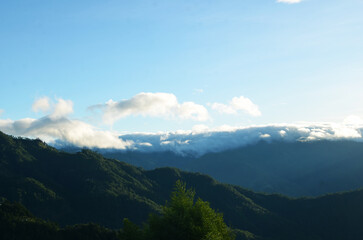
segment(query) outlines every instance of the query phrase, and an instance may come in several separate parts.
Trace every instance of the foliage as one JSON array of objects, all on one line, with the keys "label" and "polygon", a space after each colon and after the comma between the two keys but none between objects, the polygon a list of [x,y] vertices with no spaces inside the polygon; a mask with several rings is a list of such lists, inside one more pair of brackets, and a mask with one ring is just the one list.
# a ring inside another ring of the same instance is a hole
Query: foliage
[{"label": "foliage", "polygon": [[[341,239],[360,240],[363,233],[361,225],[363,194],[363,190],[312,198],[293,199],[278,195],[269,195],[250,191],[240,187],[219,183],[210,177],[202,174],[181,171],[174,168],[163,168],[147,171],[116,160],[107,159],[92,151],[88,150],[73,154],[62,152],[50,147],[41,141],[11,137],[0,132],[0,195],[22,204],[33,213],[35,217],[21,208],[6,208],[14,210],[5,211],[2,207],[1,214],[0,233],[22,234],[18,239],[30,239],[35,236],[39,239],[61,239],[64,234],[75,234],[79,231],[94,232],[93,236],[107,236],[133,240],[132,236],[138,240],[149,239],[152,229],[137,227],[147,220],[149,213],[153,213],[148,223],[157,225],[163,220],[166,213],[171,214],[166,210],[174,204],[172,200],[163,208],[164,203],[168,199],[176,181],[180,179],[194,189],[193,197],[208,201],[210,205],[200,200],[193,201],[186,216],[192,217],[192,224],[184,221],[185,226],[204,226],[199,229],[209,229],[193,218],[197,214],[204,216],[211,216],[207,206],[223,213],[223,217],[227,224],[233,228],[237,239],[259,239],[278,240],[302,239],[337,240]],[[88,225],[74,225],[75,224],[92,222],[100,226]],[[249,169],[234,169],[241,175]],[[193,228],[193,233],[202,235],[207,231],[198,231]],[[111,230],[121,228],[123,218],[128,218],[121,230]],[[191,196],[190,190],[186,190],[186,199]],[[69,228],[63,228],[67,225],[73,225]],[[0,239],[9,239],[2,235]],[[53,222],[41,220],[46,219]]]},{"label": "foliage", "polygon": [[114,158],[147,169],[153,169],[163,167],[174,167],[188,171],[193,171],[207,174],[220,181],[245,187],[260,192],[279,193],[295,197],[302,196],[317,196],[328,193],[350,190],[362,187],[363,179],[363,160],[363,143],[349,140],[329,141],[324,140],[320,141],[290,142],[273,141],[269,143],[265,141],[230,150],[208,153],[202,156],[183,156],[170,152],[115,151],[103,152],[104,156]]},{"label": "foliage", "polygon": [[116,240],[120,239],[118,236],[116,231],[108,229],[97,224],[91,223],[87,224],[80,224],[66,227],[66,228],[59,231],[59,235],[62,239],[69,240],[79,240],[83,239],[92,240]]},{"label": "foliage", "polygon": [[11,240],[15,239],[30,240],[54,239],[58,239],[57,232],[59,228],[56,224],[39,219],[34,217],[25,207],[18,203],[12,203],[4,199],[0,205],[0,239],[5,240]]},{"label": "foliage", "polygon": [[167,205],[163,207],[163,211],[161,216],[151,215],[149,221],[149,234],[150,239],[154,239],[165,240],[169,239],[180,240],[226,240],[233,239],[232,233],[225,223],[224,223],[222,214],[215,212],[209,205],[209,203],[202,200],[199,198],[195,203],[194,200],[195,192],[190,189],[186,189],[186,184],[184,184],[180,181],[176,181],[175,189],[171,196],[171,201]]},{"label": "foliage", "polygon": [[0,238],[5,240],[10,239],[57,239],[61,240],[65,239],[70,240],[86,239],[91,240],[150,240],[154,239],[161,240],[165,239],[184,240],[233,240],[232,232],[223,221],[222,214],[216,212],[210,208],[208,203],[198,199],[194,204],[194,191],[186,189],[186,185],[178,181],[175,190],[172,194],[170,203],[164,206],[162,216],[150,215],[149,222],[142,230],[126,218],[123,222],[123,228],[118,231],[108,229],[97,224],[79,224],[61,229],[54,223],[36,218],[24,207],[18,203],[12,203],[4,199],[0,206]]},{"label": "foliage", "polygon": [[123,240],[141,240],[145,239],[145,232],[141,229],[135,224],[130,221],[129,219],[125,218],[123,221],[123,228],[120,230],[119,235]]}]

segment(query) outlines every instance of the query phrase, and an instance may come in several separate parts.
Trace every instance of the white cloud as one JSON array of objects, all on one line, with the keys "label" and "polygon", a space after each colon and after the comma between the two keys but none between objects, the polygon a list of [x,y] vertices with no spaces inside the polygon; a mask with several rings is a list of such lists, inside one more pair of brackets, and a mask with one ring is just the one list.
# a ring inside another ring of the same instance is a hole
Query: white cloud
[{"label": "white cloud", "polygon": [[337,128],[332,129],[334,130],[334,136],[337,138],[361,138],[362,136],[359,130],[349,127],[343,126],[341,126]]},{"label": "white cloud", "polygon": [[73,113],[73,102],[70,100],[59,99],[56,101],[58,101],[55,105],[53,111],[50,115],[50,118],[55,119],[64,117],[72,113]]},{"label": "white cloud", "polygon": [[[343,123],[339,124],[333,123],[302,123],[300,124],[276,124],[242,127],[234,127],[226,125],[213,129],[203,125],[197,125],[190,131],[182,131],[159,133],[150,134],[150,133],[125,134],[121,136],[124,140],[133,141],[138,149],[142,151],[172,151],[181,154],[190,154],[199,156],[209,152],[218,152],[243,146],[256,143],[260,141],[283,141],[287,142],[302,141],[335,140],[346,140],[363,141],[362,135],[363,129],[363,125],[352,127]],[[148,146],[142,146],[138,143],[144,143],[146,142],[151,144]]]},{"label": "white cloud", "polygon": [[346,117],[343,122],[344,124],[351,125],[363,125],[363,119],[358,116],[354,115],[349,115],[351,116]]},{"label": "white cloud", "polygon": [[[80,147],[112,149],[138,149],[144,151],[173,151],[177,153],[201,155],[210,152],[217,152],[256,143],[260,141],[302,141],[335,140],[347,139],[357,141],[362,141],[363,125],[362,119],[356,116],[349,116],[341,123],[310,123],[288,124],[276,124],[242,127],[236,127],[225,125],[212,129],[205,125],[195,125],[192,130],[158,133],[144,133],[120,134],[110,131],[104,131],[84,122],[68,118],[68,114],[73,113],[73,104],[70,100],[58,99],[56,104],[51,104],[50,114],[38,119],[26,118],[18,120],[0,119],[0,130],[8,134],[33,138],[38,137],[54,145],[63,144],[68,144]],[[200,117],[204,107],[191,102],[179,104],[173,94],[141,94],[131,99],[118,102],[110,102],[102,106],[105,112],[113,110],[122,117],[134,114],[157,116],[161,115],[182,118]],[[236,102],[232,100],[229,106],[234,106],[233,110],[238,108],[241,98],[235,98]],[[208,117],[208,112],[203,113]]]},{"label": "white cloud", "polygon": [[132,148],[132,142],[128,141],[124,141],[120,139],[118,134],[107,131],[98,130],[94,126],[78,120],[72,120],[67,118],[68,115],[73,112],[73,102],[69,100],[59,99],[58,98],[56,104],[51,104],[49,98],[46,97],[35,101],[32,107],[34,111],[41,110],[41,111],[50,110],[51,113],[39,119],[26,118],[14,121],[9,119],[5,120],[0,119],[0,130],[8,134],[33,138],[38,137],[50,143],[58,141],[80,147],[99,148],[109,148],[124,149],[130,147]]},{"label": "white cloud", "polygon": [[209,128],[207,125],[201,124],[196,124],[198,125],[194,125],[192,128],[192,131],[195,132],[204,132],[210,129]]},{"label": "white cloud", "polygon": [[0,116],[3,114],[4,110],[0,109]]},{"label": "white cloud", "polygon": [[36,100],[35,101],[32,106],[32,110],[35,112],[40,112],[38,111],[44,112],[49,111],[51,107],[50,100],[48,97],[43,97]]},{"label": "white cloud", "polygon": [[32,109],[35,113],[40,111],[44,113],[45,112],[51,111],[51,114],[48,116],[53,119],[61,118],[67,116],[72,113],[73,113],[73,102],[70,100],[65,100],[61,98],[57,99],[56,98],[57,103],[53,103],[48,97],[43,97],[34,101],[33,106],[32,104]]},{"label": "white cloud", "polygon": [[210,118],[207,110],[204,106],[191,102],[179,103],[175,95],[168,93],[146,93],[142,92],[127,100],[116,101],[110,100],[104,104],[97,105],[89,107],[92,109],[99,108],[103,109],[103,121],[107,124],[111,124],[120,119],[131,115],[138,116],[136,115],[146,116],[168,118],[190,119],[198,121],[206,121]]},{"label": "white cloud", "polygon": [[293,4],[302,2],[302,0],[277,0],[278,3],[282,3]]},{"label": "white cloud", "polygon": [[218,111],[219,113],[232,114],[236,114],[237,112],[232,106],[220,103],[213,103],[211,106],[212,109]]},{"label": "white cloud", "polygon": [[178,116],[183,119],[192,119],[198,121],[206,121],[209,119],[209,115],[207,110],[204,106],[191,102],[184,102],[186,103],[179,104],[176,106],[176,110],[174,115]]},{"label": "white cloud", "polygon": [[195,125],[191,131],[182,131],[155,133],[133,133],[120,135],[114,132],[98,130],[93,126],[78,120],[72,120],[65,117],[56,119],[46,116],[39,119],[26,118],[14,121],[0,119],[0,130],[13,135],[31,137],[38,137],[52,144],[66,143],[80,147],[92,147],[108,149],[108,148],[119,149],[138,149],[142,151],[173,151],[179,154],[185,154],[202,155],[209,152],[217,152],[256,143],[260,141],[284,141],[288,142],[299,141],[336,140],[347,140],[362,141],[363,125],[357,126],[348,125],[344,123],[311,123],[289,124],[276,124],[242,127],[234,127],[226,125],[212,129],[209,128],[205,125]]},{"label": "white cloud", "polygon": [[262,138],[268,138],[272,137],[268,134],[261,134],[260,137],[260,138],[264,139]]},{"label": "white cloud", "polygon": [[15,121],[9,120],[0,120],[0,130],[8,134],[36,138],[34,137],[40,138],[50,143],[57,141],[60,141],[64,143],[81,147],[87,147],[124,149],[131,146],[133,142],[120,140],[118,134],[112,133],[108,131],[101,131],[88,124],[81,121],[62,118],[53,119],[48,116],[38,119],[32,119],[28,118]]},{"label": "white cloud", "polygon": [[255,104],[248,98],[241,96],[239,97],[234,97],[230,102],[228,105],[220,103],[214,103],[211,105],[212,109],[213,109],[221,113],[230,114],[235,114],[239,111],[243,111],[248,114],[252,116],[261,116],[261,112],[259,110],[258,106]]},{"label": "white cloud", "polygon": [[286,135],[286,131],[284,130],[280,130],[279,133],[281,136],[282,137],[284,137]]}]

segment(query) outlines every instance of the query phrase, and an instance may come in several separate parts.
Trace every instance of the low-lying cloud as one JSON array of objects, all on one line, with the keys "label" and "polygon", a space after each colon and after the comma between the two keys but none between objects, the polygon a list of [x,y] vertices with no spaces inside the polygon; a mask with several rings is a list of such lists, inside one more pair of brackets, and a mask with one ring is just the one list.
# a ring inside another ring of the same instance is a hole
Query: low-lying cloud
[{"label": "low-lying cloud", "polygon": [[[144,151],[171,151],[184,155],[202,155],[209,152],[216,152],[244,146],[262,141],[284,141],[288,142],[299,141],[338,140],[346,140],[363,141],[363,120],[357,116],[349,116],[341,123],[310,123],[288,124],[276,124],[240,127],[233,127],[226,125],[212,129],[203,124],[196,124],[191,131],[180,131],[157,133],[139,133],[121,134],[116,132],[102,130],[80,120],[71,119],[70,115],[73,111],[73,102],[69,100],[57,99],[54,103],[46,98],[35,100],[33,107],[33,111],[47,111],[48,114],[38,119],[26,118],[18,120],[0,119],[0,130],[11,135],[35,138],[39,138],[57,147],[66,145],[70,146],[103,149],[110,149]],[[174,95],[170,94],[140,94],[131,99],[104,105],[105,111],[116,111],[117,117],[133,114],[144,114],[153,115],[163,114],[167,116],[176,114],[180,117],[191,117],[198,109],[194,103],[178,103]],[[231,101],[230,106],[238,105],[240,99],[245,100],[241,97]],[[164,105],[164,108],[157,108],[153,105]]]},{"label": "low-lying cloud", "polygon": [[219,113],[230,114],[237,114],[238,111],[242,111],[249,115],[254,116],[261,116],[261,113],[257,105],[253,103],[250,99],[243,96],[239,96],[241,97],[235,97],[228,103],[230,104],[215,103],[211,104],[211,108],[219,112]]},{"label": "low-lying cloud", "polygon": [[[235,127],[223,126],[213,130],[197,127],[198,130],[190,131],[181,131],[153,134],[151,133],[147,134],[145,133],[122,135],[122,139],[133,141],[137,150],[144,151],[172,151],[179,154],[186,155],[202,155],[209,152],[218,152],[257,143],[262,140],[267,142],[276,141],[283,141],[287,142],[300,141],[335,140],[346,140],[363,141],[362,135],[363,129],[363,125],[356,125],[329,123],[304,123],[300,124],[275,124],[259,126],[239,127]],[[144,145],[137,145],[142,142]],[[144,143],[149,143],[147,146]]]},{"label": "low-lying cloud", "polygon": [[90,109],[102,109],[103,113],[103,122],[107,124],[111,124],[120,119],[131,115],[135,116],[139,115],[144,116],[168,118],[190,119],[197,121],[207,121],[209,118],[208,110],[204,106],[191,102],[179,103],[175,95],[168,93],[146,93],[142,92],[127,100],[116,101],[110,100],[104,104],[95,105],[90,107]]},{"label": "low-lying cloud", "polygon": [[[129,141],[124,141],[120,139],[118,134],[107,131],[98,130],[94,126],[78,120],[72,120],[67,117],[69,114],[73,112],[73,104],[71,100],[57,99],[57,102],[53,106],[48,108],[47,110],[51,110],[50,114],[39,119],[27,118],[14,121],[9,119],[5,120],[0,119],[0,130],[11,135],[35,138],[39,138],[51,144],[56,142],[60,142],[78,147],[99,148],[127,149],[128,147],[132,147],[133,143]],[[44,102],[39,105],[39,99],[32,106],[44,106]]]}]

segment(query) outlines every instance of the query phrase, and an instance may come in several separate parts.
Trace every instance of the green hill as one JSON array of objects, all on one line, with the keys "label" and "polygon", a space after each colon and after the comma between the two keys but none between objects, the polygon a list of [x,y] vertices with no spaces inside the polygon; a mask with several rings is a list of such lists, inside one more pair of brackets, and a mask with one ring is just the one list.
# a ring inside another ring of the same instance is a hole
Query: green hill
[{"label": "green hill", "polygon": [[0,195],[10,200],[19,202],[25,206],[38,217],[56,222],[63,226],[71,224],[94,222],[110,228],[121,228],[123,218],[127,218],[138,224],[145,222],[151,212],[157,213],[161,211],[161,207],[169,197],[174,185],[177,180],[181,180],[196,190],[197,196],[210,203],[211,207],[223,213],[226,223],[236,229],[247,231],[264,239],[360,239],[363,234],[361,215],[363,217],[363,191],[358,191],[329,195],[317,198],[306,198],[294,199],[281,196],[256,193],[236,186],[219,183],[210,177],[202,174],[185,172],[172,168],[163,168],[147,171],[116,160],[106,159],[97,153],[87,150],[73,154],[62,152],[50,147],[40,140],[33,140],[16,138],[0,133]]},{"label": "green hill", "polygon": [[295,197],[306,196],[318,196],[324,194],[345,191],[354,190],[363,186],[363,142],[345,140],[333,141],[320,141],[296,142],[273,141],[269,143],[262,141],[258,143],[220,152],[211,152],[198,157],[188,156],[183,156],[170,152],[110,151],[97,150],[107,157],[117,159],[149,170],[162,167],[175,167],[187,171],[200,172],[211,176],[217,180],[222,182],[242,186],[260,192],[277,193]]}]

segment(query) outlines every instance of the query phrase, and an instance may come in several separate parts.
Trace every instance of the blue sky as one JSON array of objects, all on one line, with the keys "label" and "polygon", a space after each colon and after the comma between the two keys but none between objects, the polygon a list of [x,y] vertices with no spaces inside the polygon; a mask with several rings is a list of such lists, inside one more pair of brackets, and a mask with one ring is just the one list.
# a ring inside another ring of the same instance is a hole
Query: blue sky
[{"label": "blue sky", "polygon": [[[55,119],[56,114],[69,120],[76,120],[104,131],[133,132],[147,132],[185,130],[196,128],[216,128],[223,125],[242,126],[277,123],[316,122],[341,122],[348,116],[363,117],[363,2],[359,0],[303,0],[297,3],[279,2],[275,0],[213,1],[208,0],[186,1],[0,1],[0,8],[0,113],[0,130],[10,129],[7,124],[14,124],[21,119]],[[48,107],[34,104],[41,98]]]}]

